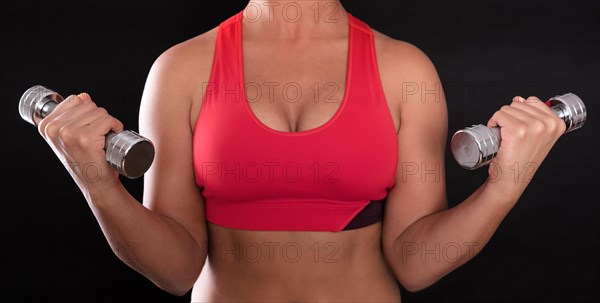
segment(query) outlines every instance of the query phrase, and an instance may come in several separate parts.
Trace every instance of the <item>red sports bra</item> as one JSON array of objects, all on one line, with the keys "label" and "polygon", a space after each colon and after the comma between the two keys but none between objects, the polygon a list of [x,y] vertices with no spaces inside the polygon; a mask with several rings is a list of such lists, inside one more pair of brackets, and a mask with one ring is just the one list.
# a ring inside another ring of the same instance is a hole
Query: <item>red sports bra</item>
[{"label": "red sports bra", "polygon": [[262,123],[254,114],[245,95],[243,71],[242,32],[242,11],[219,25],[210,79],[204,88],[205,95],[193,133],[193,156],[195,177],[206,203],[206,221],[225,227],[245,230],[340,231],[373,200],[383,200],[394,184],[398,159],[397,154],[398,146],[397,135],[379,76],[374,45],[374,36],[368,25],[348,14],[349,21],[348,65],[344,97],[335,115],[323,125],[306,131],[286,132],[273,129]]}]

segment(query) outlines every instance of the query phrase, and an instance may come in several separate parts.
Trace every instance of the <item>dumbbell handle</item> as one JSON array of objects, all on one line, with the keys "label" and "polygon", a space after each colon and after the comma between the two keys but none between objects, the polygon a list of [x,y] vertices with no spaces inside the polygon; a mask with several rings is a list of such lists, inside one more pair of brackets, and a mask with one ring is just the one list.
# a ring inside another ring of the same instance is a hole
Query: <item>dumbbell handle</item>
[{"label": "dumbbell handle", "polygon": [[[121,175],[133,179],[140,177],[146,172],[153,162],[154,154],[154,146],[150,140],[133,131],[127,130],[118,133],[110,132],[106,135],[105,150],[107,162],[113,167],[117,169]],[[19,104],[19,111],[22,118],[33,125],[37,126],[41,120],[47,116],[64,100],[61,95],[43,86],[38,85],[30,88],[22,95]]]},{"label": "dumbbell handle", "polygon": [[[488,164],[496,155],[499,149],[501,138],[500,127],[489,128],[483,125],[479,124],[457,131],[453,136],[451,142],[451,150],[456,161],[464,168],[472,170]],[[565,133],[575,130],[583,126],[586,120],[587,112],[583,102],[577,95],[570,93],[556,96],[546,102],[552,111],[566,123],[566,129]]]}]

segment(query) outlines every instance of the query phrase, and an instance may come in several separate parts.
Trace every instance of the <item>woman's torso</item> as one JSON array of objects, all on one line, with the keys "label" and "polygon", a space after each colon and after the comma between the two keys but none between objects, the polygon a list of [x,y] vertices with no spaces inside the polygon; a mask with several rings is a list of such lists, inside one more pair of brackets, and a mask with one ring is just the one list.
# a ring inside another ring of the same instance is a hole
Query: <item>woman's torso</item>
[{"label": "woman's torso", "polygon": [[[250,231],[228,228],[208,222],[208,259],[192,292],[192,301],[222,301],[233,300],[258,301],[316,301],[320,300],[343,301],[400,301],[400,295],[396,280],[387,266],[381,250],[381,222],[363,228],[339,232],[275,231]],[[344,96],[346,78],[348,37],[342,32],[332,30],[330,39],[323,43],[315,43],[314,39],[300,39],[288,44],[263,38],[249,30],[244,34],[244,77],[246,83],[258,83],[266,87],[263,96],[250,104],[254,115],[269,128],[281,131],[300,131],[313,129],[327,122],[337,111]],[[287,83],[300,86],[303,93],[300,99],[293,103],[285,101],[281,89]],[[397,90],[393,85],[394,81],[386,77],[385,63],[380,58],[381,80],[386,96],[396,94]],[[203,93],[196,93],[190,114],[190,128],[195,128],[202,104]],[[386,98],[396,132],[399,127],[399,103],[396,98]],[[217,36],[214,29],[203,36],[196,46],[210,48]],[[208,83],[211,70],[205,70],[198,74],[198,83]],[[375,39],[378,49],[388,38],[377,34]],[[321,100],[327,98],[334,102],[314,102],[316,92]],[[264,83],[279,83],[269,86]]]}]

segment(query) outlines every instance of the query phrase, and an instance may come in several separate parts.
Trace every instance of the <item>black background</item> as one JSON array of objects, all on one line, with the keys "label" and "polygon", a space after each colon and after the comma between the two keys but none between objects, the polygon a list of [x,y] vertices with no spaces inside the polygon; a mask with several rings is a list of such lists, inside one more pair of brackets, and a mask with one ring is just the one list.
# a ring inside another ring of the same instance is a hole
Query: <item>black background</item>
[{"label": "black background", "polygon": [[[543,99],[567,92],[577,93],[586,103],[590,117],[585,127],[561,138],[542,165],[525,193],[481,254],[428,289],[417,293],[403,292],[404,302],[439,302],[596,301],[600,295],[599,237],[600,225],[598,148],[600,80],[600,8],[591,1],[481,1],[341,1],[347,10],[380,32],[414,44],[427,53],[436,66],[445,89],[449,113],[449,135],[467,125],[486,122],[493,112],[515,95],[536,95]],[[43,84],[65,95],[85,91],[131,129],[137,129],[139,102],[148,71],[155,58],[170,46],[209,30],[244,7],[246,1],[156,1],[141,6],[125,1],[50,1],[38,2],[0,3],[2,45],[0,90],[5,141],[3,145],[4,173],[2,216],[2,293],[30,302],[51,299],[96,302],[128,299],[134,302],[189,302],[189,295],[180,298],[169,295],[119,261],[112,253],[82,195],[61,164],[33,127],[21,120],[17,110],[18,97],[31,85]],[[449,203],[454,206],[468,196],[485,178],[486,170],[467,171],[460,169],[448,154],[446,165]],[[141,199],[143,181],[122,179],[132,194]]]}]

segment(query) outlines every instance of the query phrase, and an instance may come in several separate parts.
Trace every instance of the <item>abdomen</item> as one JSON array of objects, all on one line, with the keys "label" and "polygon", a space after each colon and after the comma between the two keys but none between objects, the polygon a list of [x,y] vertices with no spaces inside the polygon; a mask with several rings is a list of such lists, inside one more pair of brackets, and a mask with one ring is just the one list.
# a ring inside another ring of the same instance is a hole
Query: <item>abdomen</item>
[{"label": "abdomen", "polygon": [[192,302],[230,301],[253,301],[258,302],[277,301],[281,302],[308,301],[366,302],[373,301],[400,302],[400,295],[396,280],[387,265],[381,251],[381,222],[363,228],[340,232],[245,231],[225,228],[209,223],[209,232],[208,259],[192,293]]}]

